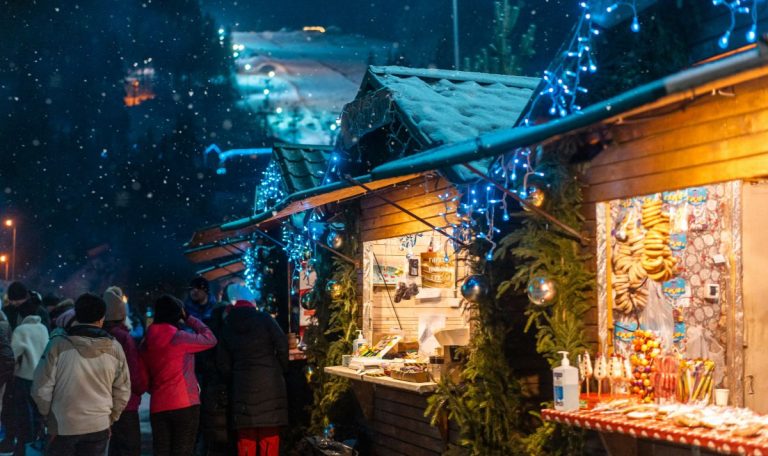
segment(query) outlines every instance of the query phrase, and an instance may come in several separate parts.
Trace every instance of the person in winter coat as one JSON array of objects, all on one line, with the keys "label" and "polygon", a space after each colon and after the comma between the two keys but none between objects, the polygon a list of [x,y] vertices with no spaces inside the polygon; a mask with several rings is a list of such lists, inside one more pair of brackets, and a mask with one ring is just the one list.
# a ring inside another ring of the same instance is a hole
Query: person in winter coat
[{"label": "person in winter coat", "polygon": [[14,451],[14,455],[25,455],[25,445],[42,436],[42,421],[32,400],[31,388],[34,371],[43,353],[48,342],[48,330],[41,322],[41,318],[37,315],[28,315],[13,331],[11,339],[11,345],[16,362],[16,366],[11,388],[6,394],[11,394],[8,400],[9,412],[6,416],[6,437],[0,444],[0,452]]},{"label": "person in winter coat", "polygon": [[125,322],[127,317],[127,309],[122,290],[115,286],[111,286],[104,292],[103,297],[106,304],[106,311],[104,328],[121,346],[124,352],[130,374],[131,396],[119,419],[112,426],[112,432],[109,444],[109,456],[140,456],[141,448],[141,437],[138,410],[141,400],[141,396],[147,389],[146,375],[138,353],[136,345]]},{"label": "person in winter coat", "polygon": [[267,313],[257,310],[250,301],[238,300],[227,317],[219,347],[219,370],[231,379],[231,404],[232,422],[237,434],[238,455],[279,456],[279,428],[288,424],[288,410],[286,384],[284,374],[288,366],[288,340],[275,320]]},{"label": "person in winter coat", "polygon": [[[150,408],[150,418],[153,435],[153,455],[158,456],[172,455],[185,456],[192,456],[199,422],[200,405],[199,388],[195,373],[194,353],[209,349],[216,345],[216,338],[208,327],[195,317],[187,315],[181,301],[171,295],[163,295],[155,301],[154,321],[147,330],[147,334],[139,351],[148,375],[149,391],[151,395]],[[181,325],[186,325],[192,332],[181,330]]]},{"label": "person in winter coat", "polygon": [[[4,313],[0,310],[0,398],[3,398],[7,385],[11,384],[14,375],[15,365],[15,359],[10,340],[10,327],[8,323],[7,318]],[[0,409],[0,415],[2,412]]]},{"label": "person in winter coat", "polygon": [[65,311],[57,316],[53,324],[54,329],[50,333],[50,338],[58,336],[66,336],[68,331],[72,325],[76,323],[75,318],[75,311],[74,306],[73,308]]},{"label": "person in winter coat", "polygon": [[[208,456],[225,456],[234,453],[234,444],[229,431],[229,415],[228,408],[229,386],[227,381],[218,369],[217,358],[218,350],[211,349],[197,354],[195,364],[198,378],[201,383],[201,408],[200,431],[203,443],[202,453]],[[231,307],[222,303],[214,309],[208,321],[208,326],[216,337],[220,340],[226,316]]]},{"label": "person in winter coat", "polygon": [[216,299],[210,292],[210,283],[203,277],[196,277],[189,282],[189,294],[184,303],[184,308],[187,314],[192,316],[202,321],[207,324],[214,309],[217,305]]},{"label": "person in winter coat", "polygon": [[36,315],[40,316],[42,325],[50,328],[50,321],[49,314],[43,306],[38,294],[30,291],[20,282],[14,282],[9,285],[7,292],[8,296],[8,305],[3,308],[11,328],[13,331],[23,321],[26,316],[32,315]]},{"label": "person in winter coat", "polygon": [[32,395],[41,414],[46,418],[50,439],[47,456],[103,456],[106,451],[112,425],[118,420],[130,397],[130,382],[127,362],[120,344],[102,329],[107,304],[96,294],[86,293],[77,298],[75,305],[75,317],[77,322],[68,329],[66,335],[56,336],[49,341],[42,359],[35,370],[32,388]]}]

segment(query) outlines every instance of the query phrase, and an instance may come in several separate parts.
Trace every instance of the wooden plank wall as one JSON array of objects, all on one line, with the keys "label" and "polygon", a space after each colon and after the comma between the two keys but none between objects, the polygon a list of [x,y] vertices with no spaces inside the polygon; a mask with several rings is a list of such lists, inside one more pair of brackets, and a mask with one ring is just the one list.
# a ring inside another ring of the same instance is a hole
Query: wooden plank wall
[{"label": "wooden plank wall", "polygon": [[[583,212],[587,221],[586,226],[591,239],[595,238],[595,206],[599,202],[719,182],[768,176],[768,77],[762,77],[726,88],[718,93],[702,97],[687,103],[663,107],[608,128],[614,142],[591,161],[583,176],[583,180],[588,186],[585,191]],[[590,338],[597,341],[596,310],[589,318]]]},{"label": "wooden plank wall", "polygon": [[[403,282],[417,284],[421,290],[415,298],[394,303],[396,290],[395,286],[373,286],[371,296],[371,321],[363,321],[363,327],[368,338],[372,336],[374,341],[379,339],[382,335],[390,333],[390,329],[398,327],[398,317],[407,340],[418,340],[417,330],[420,316],[437,315],[445,315],[445,329],[451,329],[469,326],[468,319],[460,307],[461,299],[457,289],[421,289],[421,277],[408,277],[406,251],[400,249],[400,238],[391,238],[368,243],[382,267],[386,265],[401,267],[404,271]],[[443,252],[446,237],[430,232],[426,232],[416,239],[416,244],[413,248],[413,258],[420,258],[420,252],[427,252],[431,240],[435,251]],[[458,261],[458,278],[462,277],[467,273],[464,261]]]},{"label": "wooden plank wall", "polygon": [[375,432],[374,440],[375,456],[440,456],[446,448],[446,444],[438,429],[430,424],[428,418],[423,415],[427,405],[427,397],[415,393],[376,386],[373,427]]},{"label": "wooden plank wall", "polygon": [[[446,211],[446,203],[438,197],[447,193],[452,195],[456,195],[456,190],[446,179],[436,176],[424,176],[402,184],[398,185],[376,192],[428,221],[435,226],[442,227],[448,224],[447,220],[455,220],[452,216],[456,210]],[[429,230],[428,226],[374,195],[370,195],[361,198],[361,224],[360,228],[363,241],[369,241],[396,237]],[[440,213],[447,213],[444,218]]]}]

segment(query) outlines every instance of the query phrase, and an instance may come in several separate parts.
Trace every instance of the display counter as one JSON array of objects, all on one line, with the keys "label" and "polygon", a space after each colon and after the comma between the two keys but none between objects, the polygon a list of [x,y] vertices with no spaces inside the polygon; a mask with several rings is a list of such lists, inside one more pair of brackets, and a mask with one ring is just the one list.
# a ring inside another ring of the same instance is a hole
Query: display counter
[{"label": "display counter", "polygon": [[454,440],[457,435],[456,428],[446,421],[439,428],[430,424],[429,418],[424,416],[429,395],[436,390],[437,386],[434,382],[416,383],[398,380],[387,377],[374,377],[360,374],[355,370],[341,366],[325,367],[325,373],[351,379],[352,389],[362,409],[372,436],[376,455],[439,456],[446,450],[448,442]]},{"label": "display counter", "polygon": [[546,408],[542,413],[543,419],[571,426],[597,431],[609,455],[631,456],[640,454],[659,455],[681,454],[681,446],[694,454],[768,455],[768,435],[763,434],[753,437],[739,437],[728,431],[703,427],[689,428],[682,428],[669,421],[652,418],[642,419],[631,419],[622,414],[606,414],[590,410],[583,410],[576,412],[562,412]]},{"label": "display counter", "polygon": [[435,391],[438,385],[433,382],[428,382],[420,383],[404,381],[385,376],[373,376],[362,374],[355,370],[341,366],[325,367],[325,372],[330,374],[348,378],[359,381],[374,384],[385,386],[395,389],[412,392],[420,394],[427,394]]}]

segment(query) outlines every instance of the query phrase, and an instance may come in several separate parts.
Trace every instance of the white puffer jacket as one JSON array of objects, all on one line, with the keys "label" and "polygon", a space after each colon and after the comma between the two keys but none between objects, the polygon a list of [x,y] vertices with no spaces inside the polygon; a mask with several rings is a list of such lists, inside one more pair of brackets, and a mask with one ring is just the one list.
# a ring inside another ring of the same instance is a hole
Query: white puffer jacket
[{"label": "white puffer jacket", "polygon": [[32,380],[35,368],[42,356],[48,342],[48,329],[41,322],[41,317],[36,315],[28,315],[22,322],[13,332],[11,340],[11,344],[16,361],[15,376],[28,380]]}]

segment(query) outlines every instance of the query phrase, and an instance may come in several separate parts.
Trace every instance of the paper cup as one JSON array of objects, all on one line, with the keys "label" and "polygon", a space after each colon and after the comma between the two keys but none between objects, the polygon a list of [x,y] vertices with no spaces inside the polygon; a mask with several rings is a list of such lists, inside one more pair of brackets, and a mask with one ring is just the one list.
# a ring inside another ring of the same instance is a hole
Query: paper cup
[{"label": "paper cup", "polygon": [[714,391],[715,405],[720,406],[727,406],[729,401],[729,389],[715,389]]}]

